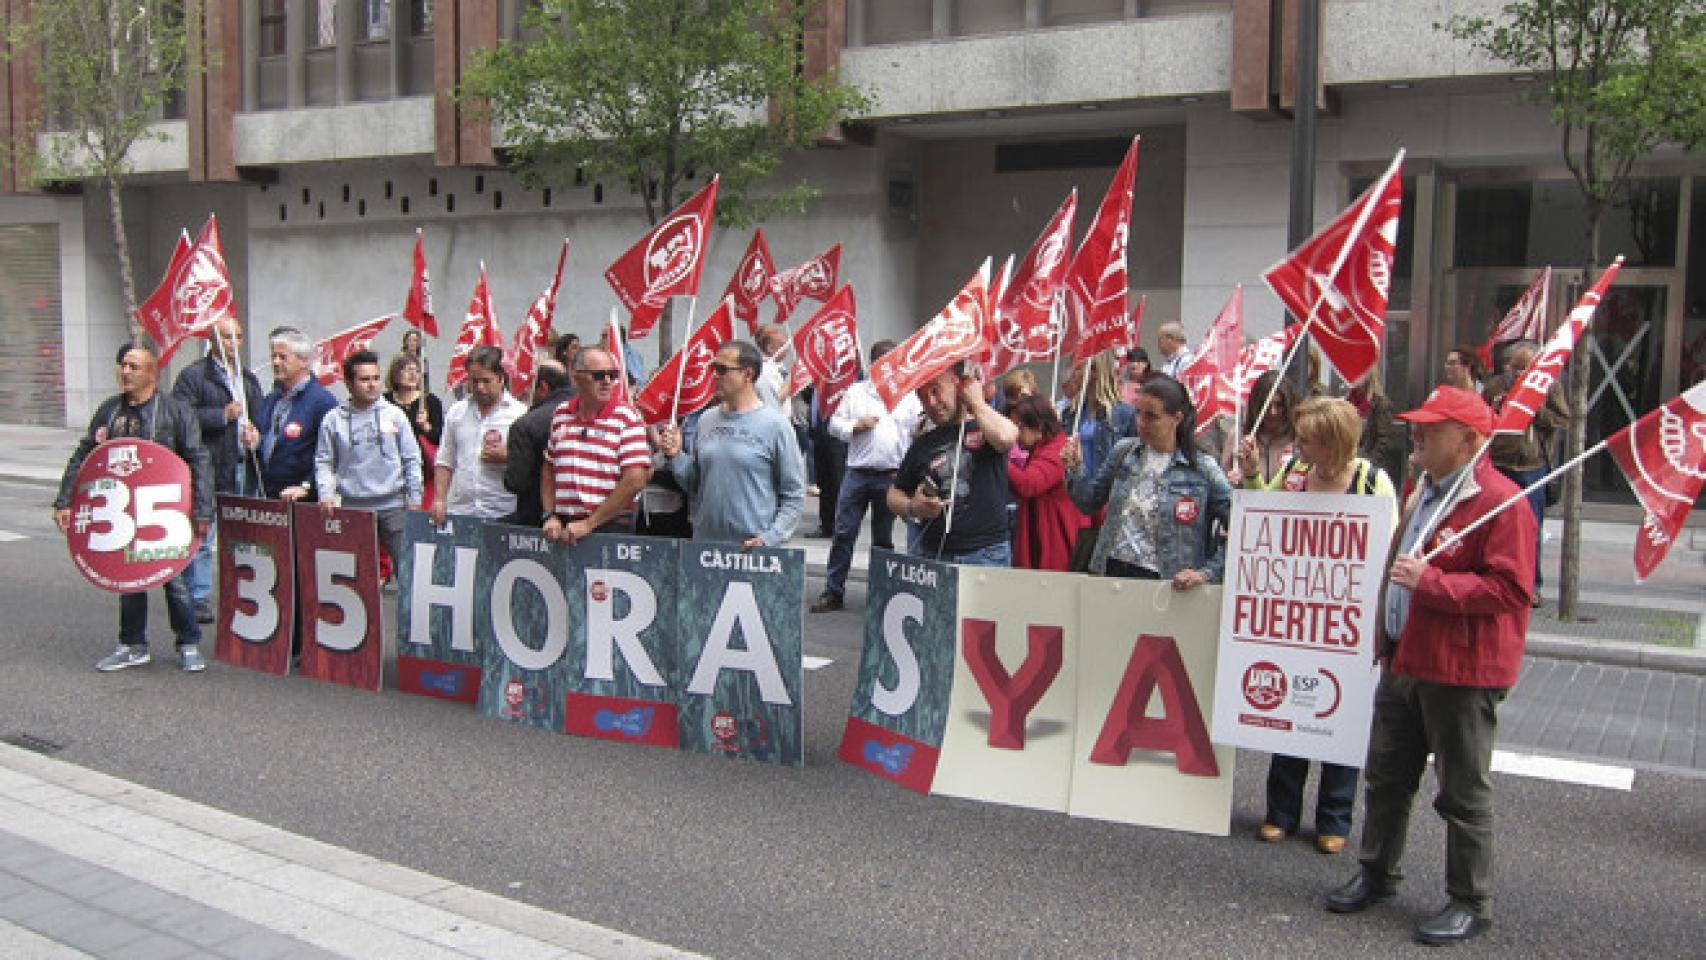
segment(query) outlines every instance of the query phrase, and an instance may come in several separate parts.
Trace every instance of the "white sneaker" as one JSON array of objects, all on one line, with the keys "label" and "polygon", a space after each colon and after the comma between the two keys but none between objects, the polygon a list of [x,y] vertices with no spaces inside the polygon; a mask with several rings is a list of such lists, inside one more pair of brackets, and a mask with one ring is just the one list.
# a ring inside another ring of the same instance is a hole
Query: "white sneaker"
[{"label": "white sneaker", "polygon": [[97,670],[104,672],[112,672],[131,667],[149,664],[151,657],[147,647],[137,647],[121,644],[115,651],[96,663]]},{"label": "white sneaker", "polygon": [[192,646],[185,646],[178,649],[181,669],[186,672],[195,673],[205,671],[207,664],[198,647]]}]

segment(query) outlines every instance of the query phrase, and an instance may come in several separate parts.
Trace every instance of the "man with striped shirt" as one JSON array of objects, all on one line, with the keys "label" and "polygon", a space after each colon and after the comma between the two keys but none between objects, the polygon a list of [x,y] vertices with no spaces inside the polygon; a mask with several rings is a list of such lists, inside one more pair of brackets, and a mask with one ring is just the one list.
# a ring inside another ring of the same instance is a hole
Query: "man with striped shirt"
[{"label": "man with striped shirt", "polygon": [[576,358],[576,396],[560,406],[553,418],[547,454],[541,473],[541,498],[547,515],[542,528],[548,537],[570,545],[595,532],[621,532],[631,527],[633,504],[651,476],[651,454],[644,423],[638,413],[626,402],[613,399],[620,371],[613,355],[604,349],[584,349]]}]

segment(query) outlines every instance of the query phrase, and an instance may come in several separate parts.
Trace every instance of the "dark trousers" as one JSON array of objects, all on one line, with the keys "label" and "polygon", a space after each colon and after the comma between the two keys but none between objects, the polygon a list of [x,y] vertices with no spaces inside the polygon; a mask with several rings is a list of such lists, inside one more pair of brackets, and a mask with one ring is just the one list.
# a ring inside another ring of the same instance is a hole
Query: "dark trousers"
[{"label": "dark trousers", "polygon": [[825,535],[832,534],[836,527],[836,516],[839,494],[845,470],[847,444],[829,434],[826,428],[820,425],[813,428],[813,449],[819,489],[819,515],[820,529]]},{"label": "dark trousers", "polygon": [[[181,574],[165,583],[164,590],[170,624],[178,647],[198,646],[203,636],[196,620],[188,582],[185,576]],[[148,602],[147,592],[126,593],[120,596],[120,619],[119,640],[121,644],[133,647],[147,648]]]},{"label": "dark trousers", "polygon": [[[1546,491],[1544,487],[1531,491],[1526,498],[1535,517],[1536,523],[1535,577],[1534,586],[1537,595],[1543,581],[1542,573],[1543,527],[1546,504]],[[1543,466],[1532,470],[1521,471],[1498,468],[1500,473],[1524,489],[1544,477],[1549,470]]]},{"label": "dark trousers", "polygon": [[[1267,813],[1264,821],[1291,833],[1296,832],[1301,823],[1304,791],[1311,760],[1275,754],[1271,759],[1267,783]],[[1317,794],[1315,829],[1318,836],[1349,836],[1356,790],[1360,775],[1358,768],[1322,762]]]},{"label": "dark trousers", "polygon": [[844,592],[860,525],[869,507],[872,545],[879,549],[892,550],[893,515],[886,506],[887,493],[893,482],[894,471],[885,471],[850,468],[844,473],[836,509],[832,543],[828,563],[825,592],[841,596]]},{"label": "dark trousers", "polygon": [[1496,730],[1496,709],[1507,691],[1430,683],[1385,672],[1377,688],[1369,750],[1365,769],[1365,817],[1360,860],[1372,877],[1392,887],[1401,877],[1400,862],[1404,853],[1411,809],[1431,751],[1440,788],[1433,807],[1447,825],[1446,888],[1450,897],[1482,916],[1489,916],[1494,862],[1493,833],[1493,789],[1489,773]]}]

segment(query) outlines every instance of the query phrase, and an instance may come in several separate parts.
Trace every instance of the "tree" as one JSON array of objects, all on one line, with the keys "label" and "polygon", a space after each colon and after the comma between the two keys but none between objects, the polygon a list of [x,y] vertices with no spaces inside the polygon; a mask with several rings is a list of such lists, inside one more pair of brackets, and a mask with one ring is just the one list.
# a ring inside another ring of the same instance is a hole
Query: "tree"
[{"label": "tree", "polygon": [[[649,224],[685,200],[685,186],[694,175],[721,174],[717,211],[723,224],[741,226],[772,213],[801,210],[818,191],[803,182],[756,197],[753,190],[776,172],[785,151],[810,147],[840,118],[865,106],[864,97],[832,75],[808,79],[803,70],[804,33],[817,4],[801,0],[540,0],[525,18],[526,41],[504,45],[476,59],[466,76],[459,96],[495,121],[498,137],[524,184],[564,188],[588,180],[611,179],[640,195]],[[660,324],[660,362],[671,347],[671,322],[667,312]]]},{"label": "tree", "polygon": [[[1673,144],[1692,151],[1706,142],[1706,0],[1522,0],[1505,4],[1497,18],[1459,16],[1436,26],[1503,62],[1536,75],[1534,98],[1548,107],[1560,134],[1563,159],[1584,199],[1584,286],[1592,282],[1600,258],[1599,233],[1605,209],[1625,197],[1636,162],[1661,147]],[[1564,511],[1559,612],[1561,620],[1575,620],[1578,600],[1582,482],[1579,469],[1565,476],[1562,500]],[[1588,367],[1586,349],[1576,349],[1570,358],[1567,396],[1571,415],[1564,457],[1573,458],[1585,448]]]},{"label": "tree", "polygon": [[9,34],[13,47],[40,50],[39,74],[42,90],[42,116],[51,120],[53,129],[46,138],[31,130],[29,139],[43,147],[22,159],[30,175],[41,180],[72,180],[89,177],[103,184],[109,203],[109,218],[133,334],[141,335],[134,316],[137,304],[122,192],[130,171],[129,152],[140,141],[167,138],[152,128],[167,101],[183,91],[187,75],[185,22],[200,22],[202,0],[36,0]]}]

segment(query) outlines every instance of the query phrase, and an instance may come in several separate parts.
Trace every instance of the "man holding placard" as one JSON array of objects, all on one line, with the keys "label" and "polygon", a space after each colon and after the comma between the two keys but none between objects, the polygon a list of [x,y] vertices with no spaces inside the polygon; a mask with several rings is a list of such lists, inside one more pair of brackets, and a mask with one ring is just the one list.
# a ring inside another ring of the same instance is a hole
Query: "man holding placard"
[{"label": "man holding placard", "polygon": [[[104,401],[97,409],[86,432],[67,463],[52,515],[60,531],[69,533],[73,519],[72,504],[77,475],[91,452],[99,445],[118,438],[143,438],[166,447],[189,465],[192,479],[195,535],[204,537],[213,519],[212,478],[206,449],[201,445],[200,430],[193,410],[184,402],[158,391],[158,356],[153,346],[134,341],[119,351],[118,377],[122,392]],[[110,672],[150,663],[147,635],[148,601],[146,591],[121,593],[119,647],[97,664],[98,671]],[[207,665],[199,649],[201,635],[186,580],[181,574],[167,581],[164,588],[182,669],[188,672],[201,672]]]},{"label": "man holding placard", "polygon": [[405,508],[420,508],[423,495],[422,455],[406,413],[381,397],[383,386],[378,355],[363,349],[346,358],[342,366],[349,399],[322,419],[315,460],[315,485],[325,516],[340,506],[374,513],[379,537],[395,563],[405,548]]},{"label": "man holding placard", "polygon": [[1528,509],[1505,510],[1445,550],[1439,546],[1519,492],[1517,487],[1478,453],[1492,431],[1493,415],[1484,401],[1471,390],[1442,385],[1417,409],[1399,416],[1412,424],[1413,460],[1423,469],[1422,481],[1406,506],[1397,553],[1389,571],[1383,606],[1381,652],[1387,666],[1376,692],[1372,731],[1365,769],[1365,821],[1359,874],[1327,895],[1327,909],[1342,913],[1357,912],[1394,895],[1414,797],[1432,753],[1440,786],[1435,805],[1447,827],[1446,886],[1451,901],[1438,913],[1418,923],[1415,936],[1428,944],[1473,939],[1489,926],[1493,857],[1493,798],[1490,768],[1496,730],[1496,709],[1519,677],[1534,577],[1534,519]]}]

